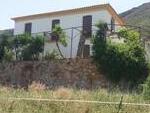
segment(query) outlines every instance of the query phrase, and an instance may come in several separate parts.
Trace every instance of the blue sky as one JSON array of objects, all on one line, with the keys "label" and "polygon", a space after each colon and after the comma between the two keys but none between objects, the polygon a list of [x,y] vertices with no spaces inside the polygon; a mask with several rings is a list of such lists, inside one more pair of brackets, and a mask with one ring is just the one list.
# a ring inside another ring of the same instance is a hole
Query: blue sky
[{"label": "blue sky", "polygon": [[0,20],[0,30],[3,29],[12,28],[14,27],[14,23],[10,18],[12,17],[26,15],[40,13],[47,12],[47,11],[49,12],[57,10],[71,9],[72,8],[80,7],[93,5],[105,3],[110,3],[117,12],[120,13],[127,10],[142,4],[148,2],[150,2],[150,0],[0,0],[0,15],[1,13]]}]

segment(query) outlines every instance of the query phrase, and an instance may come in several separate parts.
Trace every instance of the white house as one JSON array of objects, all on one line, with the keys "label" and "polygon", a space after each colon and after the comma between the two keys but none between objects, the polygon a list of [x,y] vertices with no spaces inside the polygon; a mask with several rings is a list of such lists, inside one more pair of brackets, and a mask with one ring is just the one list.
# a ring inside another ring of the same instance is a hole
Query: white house
[{"label": "white house", "polygon": [[[115,24],[123,25],[125,23],[124,22],[115,11],[111,6],[110,4],[104,4],[102,5],[98,5],[80,8],[73,9],[69,10],[60,11],[44,13],[40,14],[31,15],[27,16],[17,17],[12,18],[15,22],[14,35],[22,34],[26,32],[28,32],[34,35],[36,34],[39,35],[43,34],[46,32],[52,31],[52,28],[57,24],[58,24],[63,28],[67,35],[68,39],[68,46],[66,47],[61,46],[61,50],[63,54],[66,58],[75,57],[76,57],[79,43],[80,37],[80,30],[87,31],[92,33],[92,29],[93,31],[97,28],[91,25],[94,25],[100,21],[110,24],[110,29],[114,30],[117,29],[114,25]],[[54,49],[56,49],[56,46],[54,42],[48,41],[45,45],[45,52],[50,52]],[[90,45],[90,41],[88,38],[85,43],[87,44],[85,45]],[[72,29],[73,27],[73,31]]]}]

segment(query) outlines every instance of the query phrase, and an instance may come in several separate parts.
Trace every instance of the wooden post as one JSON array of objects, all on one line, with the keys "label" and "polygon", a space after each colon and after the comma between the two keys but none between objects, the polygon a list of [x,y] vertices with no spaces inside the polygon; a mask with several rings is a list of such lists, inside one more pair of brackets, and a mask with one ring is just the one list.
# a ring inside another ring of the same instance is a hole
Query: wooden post
[{"label": "wooden post", "polygon": [[71,47],[70,54],[70,58],[72,58],[72,51],[73,47],[72,49],[73,45],[73,38],[74,32],[74,28],[72,26],[71,33]]},{"label": "wooden post", "polygon": [[86,36],[82,33],[81,32],[80,39],[78,47],[77,56],[81,58],[83,57],[84,46],[86,37],[84,37]]}]

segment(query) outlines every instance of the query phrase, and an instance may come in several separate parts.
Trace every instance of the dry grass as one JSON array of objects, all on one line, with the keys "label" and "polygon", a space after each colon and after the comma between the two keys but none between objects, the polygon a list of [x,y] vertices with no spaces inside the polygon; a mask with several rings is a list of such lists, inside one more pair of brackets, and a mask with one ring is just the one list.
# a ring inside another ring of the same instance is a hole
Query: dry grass
[{"label": "dry grass", "polygon": [[28,90],[31,91],[42,91],[47,89],[47,87],[45,86],[46,85],[39,82],[32,82],[32,84],[28,86]]},{"label": "dry grass", "polygon": [[72,91],[67,89],[68,88],[61,87],[59,88],[53,92],[53,94],[54,98],[63,99],[70,99],[72,96]]},{"label": "dry grass", "polygon": [[[69,89],[62,87],[55,90],[47,90],[46,87],[39,83],[33,83],[30,87],[29,85],[30,90],[28,91],[21,89],[16,90],[16,89],[1,87],[0,90],[0,98],[17,97],[30,98],[34,98],[61,99],[71,99],[86,100],[107,101],[120,101],[120,97],[123,95],[124,97],[123,102],[147,103],[150,103],[150,101],[145,101],[142,97],[142,95],[139,95],[135,93],[122,93],[119,91],[108,92],[106,89],[98,89],[93,91]],[[64,102],[52,102],[32,101],[27,101],[23,100],[19,101],[15,101],[5,100],[1,99],[0,104],[0,113],[117,113],[118,107],[118,105],[108,105],[96,104],[84,103]],[[120,113],[150,113],[150,107],[136,106],[122,106],[122,111],[121,109]]]}]

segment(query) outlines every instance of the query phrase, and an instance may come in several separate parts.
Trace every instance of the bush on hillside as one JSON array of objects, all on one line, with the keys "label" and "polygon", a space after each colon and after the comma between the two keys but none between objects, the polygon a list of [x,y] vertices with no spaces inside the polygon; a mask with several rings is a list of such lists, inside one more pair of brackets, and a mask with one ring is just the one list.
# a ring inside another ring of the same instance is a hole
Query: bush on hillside
[{"label": "bush on hillside", "polygon": [[138,33],[132,30],[129,30],[125,28],[118,31],[118,34],[120,38],[124,40],[124,42],[122,43],[114,42],[110,40],[107,40],[106,42],[106,33],[107,29],[106,24],[101,23],[97,26],[99,30],[97,32],[94,38],[93,45],[93,55],[94,59],[96,62],[99,69],[102,69],[107,76],[107,77],[115,83],[119,83],[120,81],[124,81],[135,85],[136,84],[140,82],[146,77],[148,70],[146,61],[145,56],[145,52],[144,47],[143,47]]}]

